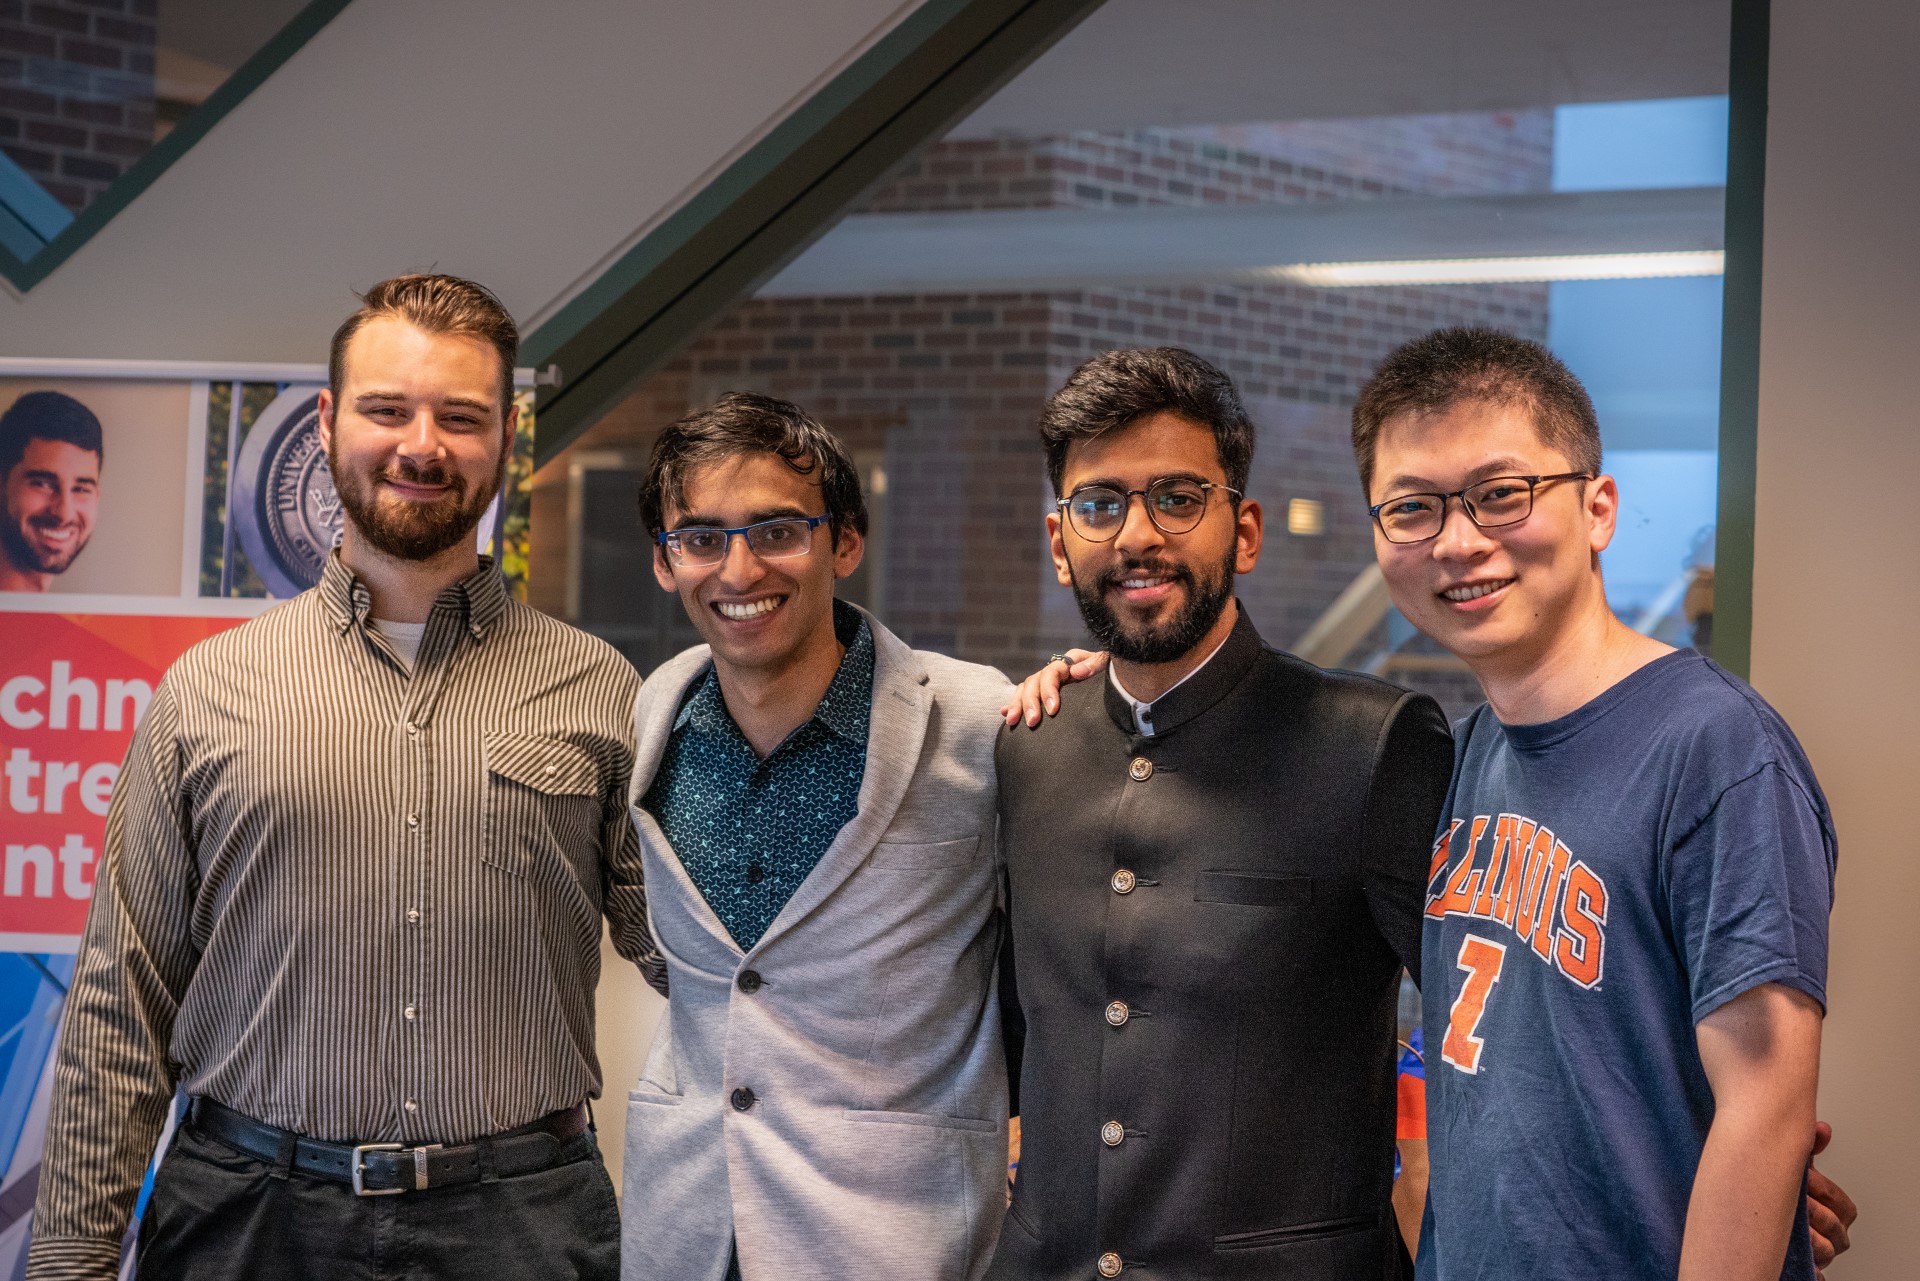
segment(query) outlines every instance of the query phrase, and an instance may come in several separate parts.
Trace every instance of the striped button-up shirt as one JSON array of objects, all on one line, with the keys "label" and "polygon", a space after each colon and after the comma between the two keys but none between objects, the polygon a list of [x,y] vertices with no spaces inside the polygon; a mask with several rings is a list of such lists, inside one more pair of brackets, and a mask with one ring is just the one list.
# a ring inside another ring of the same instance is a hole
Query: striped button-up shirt
[{"label": "striped button-up shirt", "polygon": [[519,1125],[600,1092],[593,1012],[603,913],[619,950],[665,982],[647,927],[641,860],[625,807],[637,674],[611,647],[511,600],[491,564],[439,595],[411,667],[370,624],[370,593],[335,555],[317,588],[186,653],[163,679],[136,733],[111,803],[103,860],[67,1005],[36,1204],[30,1277],[111,1276],[145,1166],[177,1084],[270,1124],[329,1141],[461,1142]]}]

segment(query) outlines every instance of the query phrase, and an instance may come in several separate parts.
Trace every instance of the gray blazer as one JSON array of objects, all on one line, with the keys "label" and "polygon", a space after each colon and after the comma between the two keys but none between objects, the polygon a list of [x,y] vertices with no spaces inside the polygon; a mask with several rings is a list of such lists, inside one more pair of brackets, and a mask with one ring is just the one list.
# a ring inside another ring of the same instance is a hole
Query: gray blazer
[{"label": "gray blazer", "polygon": [[641,1079],[629,1097],[624,1160],[622,1276],[626,1281],[721,1281],[735,1240],[747,1281],[971,1281],[984,1273],[999,1231],[1005,1197],[1008,1098],[994,973],[1000,937],[994,748],[1007,681],[995,670],[911,649],[869,617],[876,653],[867,758],[857,811],[755,947],[743,954],[695,887],[655,820],[637,806],[657,770],[684,695],[710,664],[704,645],[666,662],[644,685],[636,703],[637,753],[630,801],[643,850],[652,926],[669,973],[670,1001]]}]

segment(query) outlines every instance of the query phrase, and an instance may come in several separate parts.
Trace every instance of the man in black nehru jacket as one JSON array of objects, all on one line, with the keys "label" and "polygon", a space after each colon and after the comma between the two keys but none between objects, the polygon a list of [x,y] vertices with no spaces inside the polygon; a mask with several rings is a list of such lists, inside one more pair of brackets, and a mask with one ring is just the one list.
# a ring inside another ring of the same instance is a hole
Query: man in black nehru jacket
[{"label": "man in black nehru jacket", "polygon": [[1041,428],[1058,509],[1046,519],[1059,582],[1072,586],[1090,631],[1114,656],[1107,677],[1064,689],[1058,717],[1004,734],[997,756],[1012,935],[1003,970],[1024,1137],[1013,1201],[990,1276],[1014,1281],[1101,1277],[1384,1279],[1411,1271],[1393,1216],[1395,1013],[1400,967],[1419,973],[1423,886],[1453,757],[1446,721],[1431,699],[1364,676],[1324,671],[1268,647],[1233,597],[1234,576],[1253,570],[1261,548],[1262,510],[1245,494],[1255,431],[1226,376],[1187,351],[1111,351],[1082,365],[1044,409]]}]

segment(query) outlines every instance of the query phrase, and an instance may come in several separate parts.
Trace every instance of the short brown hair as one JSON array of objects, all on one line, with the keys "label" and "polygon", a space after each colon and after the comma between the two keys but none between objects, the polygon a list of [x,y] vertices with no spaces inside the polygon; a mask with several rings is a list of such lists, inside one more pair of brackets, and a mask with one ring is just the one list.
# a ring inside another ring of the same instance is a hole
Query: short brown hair
[{"label": "short brown hair", "polygon": [[380,316],[395,316],[429,333],[473,337],[489,343],[501,358],[502,417],[511,417],[514,371],[518,356],[519,334],[516,324],[496,295],[480,284],[450,275],[417,273],[399,276],[378,283],[361,296],[361,306],[341,324],[332,337],[329,355],[329,384],[336,399],[341,395],[347,344],[366,322]]},{"label": "short brown hair", "polygon": [[869,519],[856,466],[842,443],[828,429],[793,402],[754,393],[733,392],[669,425],[655,441],[638,495],[644,525],[650,534],[663,533],[668,506],[684,508],[684,485],[691,469],[750,452],[779,456],[794,472],[819,481],[833,542],[847,528],[866,536]]},{"label": "short brown hair", "polygon": [[1576,470],[1598,476],[1602,467],[1602,448],[1597,417],[1590,397],[1576,376],[1542,344],[1489,328],[1460,327],[1437,330],[1406,343],[1388,355],[1360,392],[1352,413],[1352,441],[1363,487],[1370,490],[1378,435],[1386,423],[1401,415],[1439,413],[1468,400],[1527,407],[1543,443],[1565,455]]}]

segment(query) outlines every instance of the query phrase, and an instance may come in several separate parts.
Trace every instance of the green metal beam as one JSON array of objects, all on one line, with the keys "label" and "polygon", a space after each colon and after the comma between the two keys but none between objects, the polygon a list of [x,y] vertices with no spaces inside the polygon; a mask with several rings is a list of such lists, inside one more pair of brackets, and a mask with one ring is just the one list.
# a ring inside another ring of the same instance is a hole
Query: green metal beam
[{"label": "green metal beam", "polygon": [[161,175],[347,6],[352,0],[312,0],[161,140],[146,152],[66,226],[37,250],[24,254],[15,251],[30,246],[0,243],[0,273],[24,293],[46,278],[158,179]]},{"label": "green metal beam", "polygon": [[537,416],[536,466],[551,460],[717,317],[828,230],[868,187],[924,142],[939,136],[1100,5],[1100,0],[928,0],[527,338],[522,359],[538,367],[557,364],[565,377],[559,389],[543,389]]},{"label": "green metal beam", "polygon": [[1712,651],[1717,662],[1744,678],[1749,674],[1751,657],[1761,329],[1761,295],[1767,124],[1770,0],[1732,0],[1729,145],[1725,227],[1725,260],[1717,514]]}]

